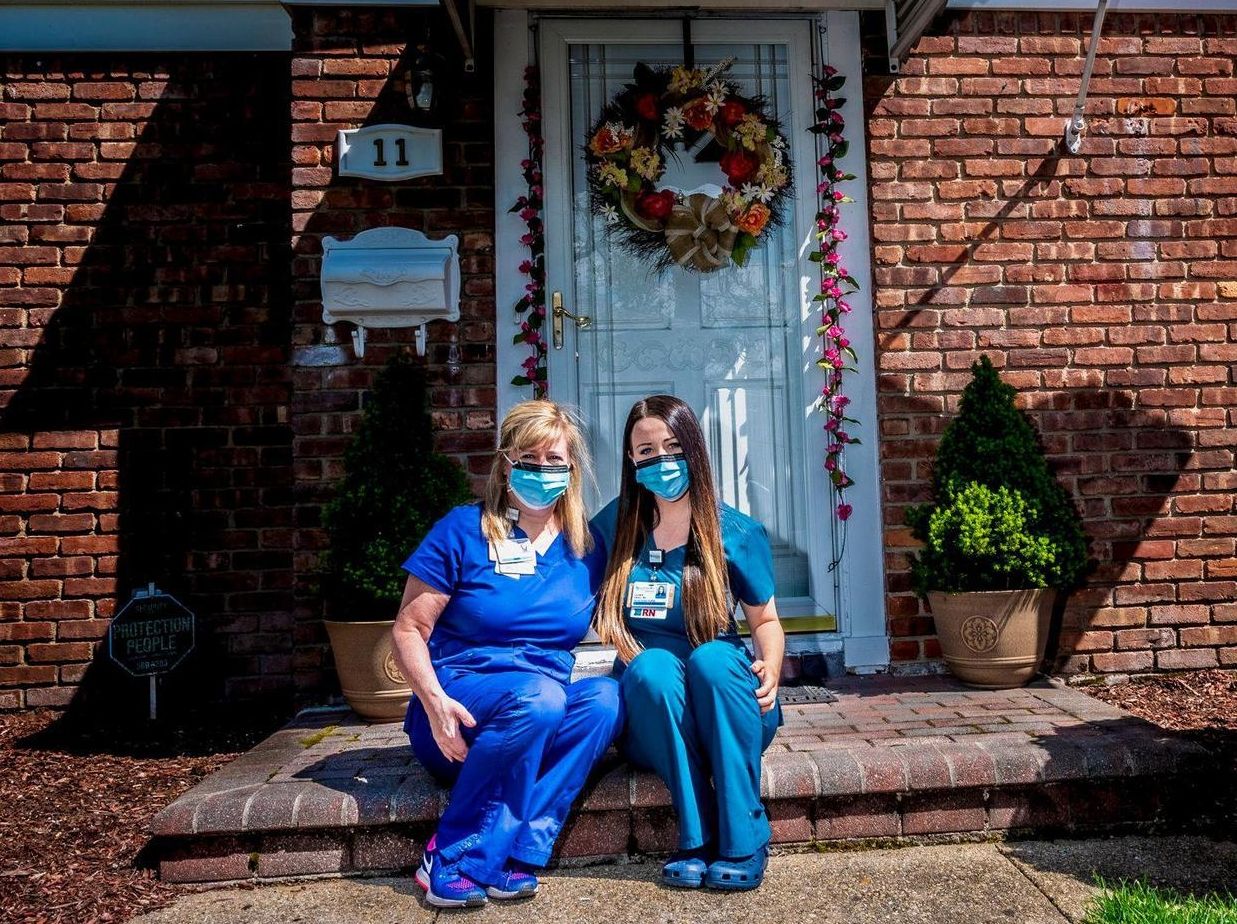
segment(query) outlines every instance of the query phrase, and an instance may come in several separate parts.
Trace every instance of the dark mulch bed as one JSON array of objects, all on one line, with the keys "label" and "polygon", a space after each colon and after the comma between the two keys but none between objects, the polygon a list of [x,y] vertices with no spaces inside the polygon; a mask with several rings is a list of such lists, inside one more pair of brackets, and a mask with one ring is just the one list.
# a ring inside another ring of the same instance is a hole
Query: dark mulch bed
[{"label": "dark mulch bed", "polygon": [[283,716],[219,717],[122,728],[103,728],[93,723],[74,727],[54,713],[0,714],[0,922],[49,922],[120,921],[170,903],[179,890],[158,881],[139,856],[147,840],[146,825],[155,814],[189,788],[267,735]]},{"label": "dark mulch bed", "polygon": [[1137,678],[1111,686],[1083,686],[1083,690],[1094,697],[1119,707],[1168,729],[1182,731],[1221,752],[1237,756],[1237,672],[1215,670]]}]

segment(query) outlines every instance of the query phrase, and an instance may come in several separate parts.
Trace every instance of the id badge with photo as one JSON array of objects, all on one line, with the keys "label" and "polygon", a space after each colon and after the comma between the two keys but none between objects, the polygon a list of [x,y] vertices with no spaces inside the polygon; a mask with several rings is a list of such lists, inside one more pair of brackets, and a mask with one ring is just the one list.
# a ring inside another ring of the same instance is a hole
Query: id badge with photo
[{"label": "id badge with photo", "polygon": [[629,584],[627,606],[634,608],[650,608],[667,610],[673,607],[675,596],[675,583],[664,581],[634,581]]}]

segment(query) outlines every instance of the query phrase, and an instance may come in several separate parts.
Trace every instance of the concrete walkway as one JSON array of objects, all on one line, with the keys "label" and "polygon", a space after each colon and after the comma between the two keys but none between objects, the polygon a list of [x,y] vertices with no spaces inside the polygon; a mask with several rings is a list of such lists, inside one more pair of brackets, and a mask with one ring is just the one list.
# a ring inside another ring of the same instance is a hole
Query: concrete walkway
[{"label": "concrete walkway", "polygon": [[1237,889],[1237,844],[1192,837],[1126,838],[951,845],[851,852],[781,854],[773,858],[764,888],[754,893],[727,895],[666,889],[656,884],[657,864],[643,863],[558,870],[545,877],[541,895],[529,903],[498,904],[467,912],[437,912],[425,905],[410,878],[341,879],[216,890],[187,895],[171,907],[135,920],[144,924],[403,924],[461,919],[495,922],[562,922],[566,924],[678,924],[744,921],[808,924],[998,924],[1058,924],[1082,922],[1097,873],[1109,881],[1138,878],[1188,891]]}]

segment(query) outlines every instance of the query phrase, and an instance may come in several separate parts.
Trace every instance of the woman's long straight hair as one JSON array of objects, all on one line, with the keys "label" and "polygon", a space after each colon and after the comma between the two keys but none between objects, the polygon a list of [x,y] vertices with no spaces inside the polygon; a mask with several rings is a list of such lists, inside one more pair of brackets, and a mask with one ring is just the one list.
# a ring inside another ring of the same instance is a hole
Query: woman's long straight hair
[{"label": "woman's long straight hair", "polygon": [[596,614],[596,630],[603,642],[614,646],[620,659],[628,663],[642,650],[627,626],[624,613],[627,585],[634,565],[657,522],[656,496],[637,482],[630,453],[632,432],[637,422],[649,417],[661,419],[677,439],[688,466],[690,481],[689,493],[691,513],[682,582],[682,604],[688,637],[694,647],[715,639],[729,627],[728,584],[720,527],[719,510],[705,438],[696,415],[686,403],[671,395],[655,395],[637,402],[630,411],[623,435],[623,461],[616,530]]}]

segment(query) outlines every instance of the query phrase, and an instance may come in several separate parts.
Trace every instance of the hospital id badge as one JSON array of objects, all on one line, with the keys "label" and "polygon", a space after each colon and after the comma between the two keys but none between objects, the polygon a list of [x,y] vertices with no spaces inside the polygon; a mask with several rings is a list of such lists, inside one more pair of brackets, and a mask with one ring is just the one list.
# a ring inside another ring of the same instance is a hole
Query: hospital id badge
[{"label": "hospital id badge", "polygon": [[509,538],[491,544],[491,557],[495,562],[495,573],[513,577],[535,574],[536,557],[530,541],[526,538],[520,539]]},{"label": "hospital id badge", "polygon": [[[629,584],[628,601],[628,606],[634,609],[639,608],[647,608],[667,610],[674,606],[675,586],[672,582],[658,581],[634,581]],[[645,618],[664,618],[664,614],[660,617],[642,617]]]}]

